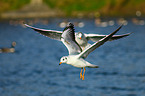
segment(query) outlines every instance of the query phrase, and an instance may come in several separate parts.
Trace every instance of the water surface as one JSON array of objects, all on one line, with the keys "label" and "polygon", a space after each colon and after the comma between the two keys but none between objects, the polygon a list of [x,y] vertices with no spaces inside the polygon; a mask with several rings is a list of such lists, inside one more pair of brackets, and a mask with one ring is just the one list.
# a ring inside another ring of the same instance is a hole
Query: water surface
[{"label": "water surface", "polygon": [[[63,55],[69,55],[65,47],[61,42],[47,38],[48,37],[43,36],[28,28],[25,28],[20,25],[14,24],[9,23],[9,21],[0,21],[0,47],[10,47],[12,40],[17,42],[16,48],[15,46],[16,52],[14,53],[0,53],[0,95],[3,96],[145,96],[145,25],[134,25],[129,18],[128,24],[121,29],[117,34],[122,34],[132,32],[134,32],[128,37],[106,43],[102,46],[98,48],[88,56],[86,60],[101,67],[97,69],[86,68],[85,81],[80,80],[79,75],[80,69],[73,67],[69,65],[63,64],[59,67],[59,60]],[[85,26],[82,28],[75,26],[75,31],[80,31],[86,33],[108,34],[112,32],[119,26],[114,18],[116,24],[112,26],[102,27],[96,26],[93,19],[69,19],[69,21],[74,22],[84,22]],[[33,25],[34,26],[47,29],[58,30],[64,30],[57,25],[65,19],[55,18],[57,19],[48,19],[48,23],[49,24],[45,25],[40,22]]]}]

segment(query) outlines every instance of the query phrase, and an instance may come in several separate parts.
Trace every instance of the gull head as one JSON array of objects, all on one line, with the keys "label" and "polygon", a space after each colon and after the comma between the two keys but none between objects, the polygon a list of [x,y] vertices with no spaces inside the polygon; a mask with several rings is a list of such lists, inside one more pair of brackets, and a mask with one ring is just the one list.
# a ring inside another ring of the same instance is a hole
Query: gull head
[{"label": "gull head", "polygon": [[80,39],[84,39],[84,34],[82,32],[78,32],[76,35],[77,38]]},{"label": "gull head", "polygon": [[80,46],[85,46],[87,44],[87,40],[85,36],[82,32],[78,32],[76,35],[76,38],[75,38],[77,42]]},{"label": "gull head", "polygon": [[60,60],[60,61],[59,65],[63,63],[67,63],[68,57],[69,56],[63,56]]}]

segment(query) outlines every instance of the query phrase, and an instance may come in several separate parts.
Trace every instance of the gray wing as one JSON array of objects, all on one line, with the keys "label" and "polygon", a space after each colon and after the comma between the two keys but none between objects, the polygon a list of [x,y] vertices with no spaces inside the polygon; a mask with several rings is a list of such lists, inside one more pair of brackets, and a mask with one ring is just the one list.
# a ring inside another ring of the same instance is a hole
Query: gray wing
[{"label": "gray wing", "polygon": [[64,30],[62,36],[61,35],[61,40],[63,43],[67,48],[69,52],[69,54],[73,55],[74,54],[80,54],[78,53],[82,52],[82,50],[78,44],[75,40],[75,35],[73,27],[74,28],[73,26],[67,26]]},{"label": "gray wing", "polygon": [[28,24],[24,24],[25,26],[30,28],[38,32],[43,35],[48,37],[52,39],[59,40],[61,39],[62,31],[48,30],[36,28],[29,25]]},{"label": "gray wing", "polygon": [[86,57],[86,55],[90,54],[90,53],[100,46],[102,45],[111,38],[114,34],[118,32],[122,26],[122,24],[118,29],[113,32],[102,39],[97,42],[93,44],[89,47],[79,54],[79,58],[84,57]]},{"label": "gray wing", "polygon": [[[90,41],[96,42],[103,38],[107,36],[107,35],[93,34],[85,34],[85,36],[87,40],[92,40]],[[128,34],[117,35],[113,35],[108,41],[116,40],[130,35],[132,33],[126,33]]]}]

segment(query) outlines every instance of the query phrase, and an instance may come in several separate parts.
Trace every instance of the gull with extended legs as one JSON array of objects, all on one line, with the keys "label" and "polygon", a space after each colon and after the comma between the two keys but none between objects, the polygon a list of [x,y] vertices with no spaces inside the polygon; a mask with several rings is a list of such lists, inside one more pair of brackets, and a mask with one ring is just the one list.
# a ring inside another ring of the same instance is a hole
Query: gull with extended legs
[{"label": "gull with extended legs", "polygon": [[[85,70],[86,72],[86,67],[93,68],[98,68],[98,66],[90,63],[85,60],[86,57],[93,51],[97,48],[102,45],[106,42],[111,38],[112,38],[113,35],[119,31],[122,26],[121,26],[116,30],[110,34],[105,36],[105,37],[96,42],[85,49],[83,50],[82,51],[80,45],[76,42],[75,37],[74,25],[71,23],[69,23],[64,30],[61,36],[61,40],[66,47],[67,47],[69,54],[68,56],[63,56],[60,60],[60,61],[59,65],[63,63],[65,63],[69,65],[71,65],[75,67],[81,68],[80,77],[83,81],[84,80]],[[83,71],[83,75],[82,73]]]}]

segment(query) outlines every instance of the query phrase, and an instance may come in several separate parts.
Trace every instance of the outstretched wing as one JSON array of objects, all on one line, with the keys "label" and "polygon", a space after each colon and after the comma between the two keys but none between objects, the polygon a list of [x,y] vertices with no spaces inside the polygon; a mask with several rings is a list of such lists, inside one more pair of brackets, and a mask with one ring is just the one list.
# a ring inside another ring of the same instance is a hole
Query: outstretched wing
[{"label": "outstretched wing", "polygon": [[72,23],[69,23],[64,30],[62,36],[61,35],[61,40],[63,43],[67,48],[69,52],[69,54],[73,55],[74,54],[80,54],[78,53],[82,52],[82,50],[78,44],[75,40],[75,36],[74,27]]},{"label": "outstretched wing", "polygon": [[[85,36],[87,40],[92,40],[90,41],[96,42],[103,38],[107,36],[107,35],[93,34],[85,34]],[[108,41],[116,40],[130,35],[132,33],[126,33],[128,34],[117,35],[113,35]]]},{"label": "outstretched wing", "polygon": [[102,45],[111,38],[114,34],[118,32],[122,26],[122,24],[118,29],[113,32],[102,39],[97,42],[93,44],[89,47],[79,54],[79,58],[83,57],[87,57],[88,55],[89,54],[97,48]]},{"label": "outstretched wing", "polygon": [[30,28],[38,32],[43,35],[48,37],[52,39],[59,40],[61,39],[62,31],[48,30],[36,28],[29,25],[28,24],[24,24],[25,26]]}]

